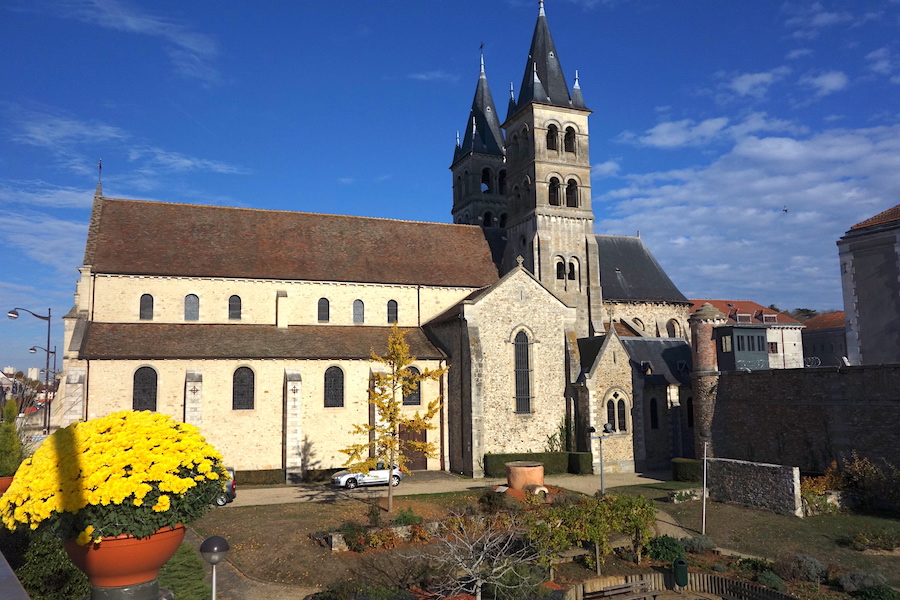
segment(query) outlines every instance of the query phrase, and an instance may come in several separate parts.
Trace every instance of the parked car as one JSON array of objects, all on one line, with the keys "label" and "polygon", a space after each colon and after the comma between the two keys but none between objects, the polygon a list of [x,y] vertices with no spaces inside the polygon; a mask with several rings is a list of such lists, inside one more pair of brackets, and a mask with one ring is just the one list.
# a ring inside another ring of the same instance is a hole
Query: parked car
[{"label": "parked car", "polygon": [[215,497],[215,504],[219,506],[224,506],[234,500],[236,496],[236,491],[235,474],[233,468],[227,468],[229,479],[226,483],[225,490]]},{"label": "parked car", "polygon": [[[387,484],[390,471],[385,467],[384,463],[379,462],[375,469],[371,470],[367,473],[353,472],[349,470],[343,470],[334,474],[331,481],[333,485],[349,489],[353,489],[359,486],[364,486],[382,484]],[[402,480],[402,470],[395,465],[391,484],[395,486],[399,485]]]}]

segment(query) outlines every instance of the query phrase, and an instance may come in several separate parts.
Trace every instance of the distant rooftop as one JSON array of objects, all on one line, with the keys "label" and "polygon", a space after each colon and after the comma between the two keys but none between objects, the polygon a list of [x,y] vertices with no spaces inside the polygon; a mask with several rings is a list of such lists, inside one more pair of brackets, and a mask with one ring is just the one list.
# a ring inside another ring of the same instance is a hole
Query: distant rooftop
[{"label": "distant rooftop", "polygon": [[900,205],[897,205],[870,218],[858,223],[850,228],[851,231],[861,229],[872,226],[885,224],[891,222],[900,221]]},{"label": "distant rooftop", "polygon": [[845,327],[845,315],[844,311],[834,311],[818,315],[804,322],[807,331],[814,330],[818,330],[836,328],[841,328]]},{"label": "distant rooftop", "polygon": [[708,303],[727,316],[729,323],[750,323],[757,324],[768,323],[791,324],[800,325],[800,322],[784,314],[751,301],[737,300],[691,299],[691,313],[696,312],[704,303]]}]

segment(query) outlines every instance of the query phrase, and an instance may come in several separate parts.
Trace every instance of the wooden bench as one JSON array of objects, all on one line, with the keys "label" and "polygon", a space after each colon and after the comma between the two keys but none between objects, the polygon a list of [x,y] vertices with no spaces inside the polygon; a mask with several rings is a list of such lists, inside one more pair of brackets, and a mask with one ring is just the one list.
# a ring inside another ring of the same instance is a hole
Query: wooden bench
[{"label": "wooden bench", "polygon": [[650,590],[651,582],[647,579],[614,586],[612,586],[591,592],[586,592],[582,595],[584,600],[636,600],[650,597],[655,598],[659,592],[655,590]]}]

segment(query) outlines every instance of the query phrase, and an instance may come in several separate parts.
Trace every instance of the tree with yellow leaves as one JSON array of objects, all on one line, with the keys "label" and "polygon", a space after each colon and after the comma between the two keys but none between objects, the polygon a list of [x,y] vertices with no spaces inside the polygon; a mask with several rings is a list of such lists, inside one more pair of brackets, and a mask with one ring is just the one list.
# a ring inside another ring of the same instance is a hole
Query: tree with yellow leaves
[{"label": "tree with yellow leaves", "polygon": [[388,513],[393,512],[393,480],[395,467],[404,468],[408,462],[410,453],[421,453],[430,458],[436,458],[437,448],[434,443],[414,440],[401,440],[399,435],[401,430],[417,433],[436,428],[432,421],[440,409],[441,398],[429,402],[423,414],[418,411],[412,416],[405,416],[402,410],[404,396],[408,396],[418,390],[421,382],[438,380],[450,368],[414,370],[409,368],[416,359],[410,355],[410,346],[405,340],[405,334],[394,324],[388,343],[387,352],[383,358],[372,350],[371,359],[383,365],[384,369],[373,372],[369,391],[369,402],[375,409],[374,423],[358,424],[353,426],[352,434],[366,435],[368,440],[341,450],[348,458],[344,465],[354,471],[367,472],[375,468],[379,462],[383,462],[389,470],[388,484]]}]

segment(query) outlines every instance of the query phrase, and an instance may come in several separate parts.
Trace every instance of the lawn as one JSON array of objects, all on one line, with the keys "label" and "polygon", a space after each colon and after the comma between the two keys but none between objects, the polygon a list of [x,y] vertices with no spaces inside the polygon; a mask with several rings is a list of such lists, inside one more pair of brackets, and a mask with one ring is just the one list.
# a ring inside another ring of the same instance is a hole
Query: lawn
[{"label": "lawn", "polygon": [[[849,570],[866,570],[879,572],[887,577],[889,585],[900,586],[900,554],[876,555],[851,549],[845,542],[858,531],[887,531],[900,536],[900,519],[895,517],[856,515],[821,516],[801,518],[786,516],[739,506],[710,502],[707,506],[707,534],[720,547],[773,559],[790,552],[802,552],[816,558],[825,565],[834,565]],[[701,528],[701,501],[676,504],[665,502],[668,491],[682,485],[678,481],[660,484],[614,488],[612,492],[644,495],[656,501],[658,507],[675,517],[683,527],[700,533]]]}]

